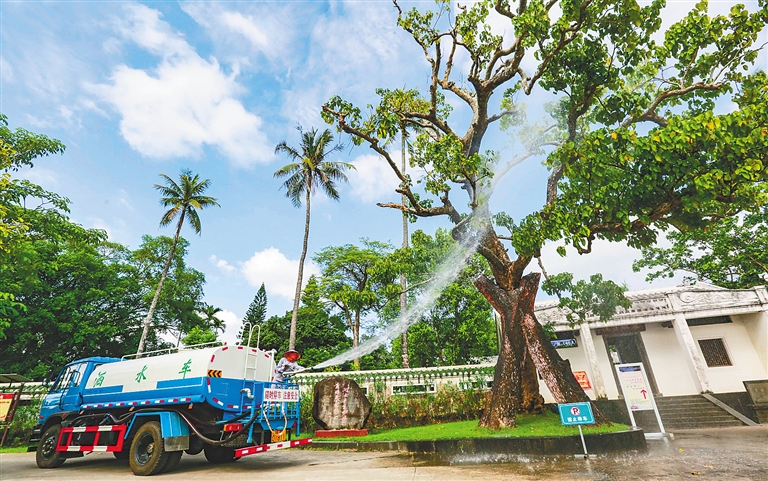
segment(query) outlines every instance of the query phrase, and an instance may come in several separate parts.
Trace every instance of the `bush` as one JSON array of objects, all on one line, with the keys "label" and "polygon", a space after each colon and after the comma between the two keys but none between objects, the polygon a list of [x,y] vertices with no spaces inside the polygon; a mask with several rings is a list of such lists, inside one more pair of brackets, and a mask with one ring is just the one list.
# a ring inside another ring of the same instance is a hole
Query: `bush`
[{"label": "bush", "polygon": [[18,407],[15,413],[13,420],[10,424],[8,433],[5,442],[5,446],[23,446],[27,444],[31,435],[33,429],[37,423],[37,419],[42,401],[42,398],[35,398],[30,402]]}]

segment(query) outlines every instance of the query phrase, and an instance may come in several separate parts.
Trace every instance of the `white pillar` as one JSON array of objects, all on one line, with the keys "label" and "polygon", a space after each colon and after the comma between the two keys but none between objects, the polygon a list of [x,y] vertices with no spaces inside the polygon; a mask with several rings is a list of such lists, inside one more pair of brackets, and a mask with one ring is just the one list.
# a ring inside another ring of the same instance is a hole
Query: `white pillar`
[{"label": "white pillar", "polygon": [[702,358],[699,353],[684,314],[680,310],[681,305],[677,295],[668,295],[669,299],[674,311],[674,318],[673,327],[680,346],[686,355],[685,359],[692,376],[695,387],[702,393],[711,391],[705,369],[705,365]]},{"label": "white pillar", "polygon": [[604,382],[598,364],[596,352],[590,328],[587,322],[585,322],[580,325],[581,340],[588,362],[593,389],[594,394],[596,398],[607,398]]}]

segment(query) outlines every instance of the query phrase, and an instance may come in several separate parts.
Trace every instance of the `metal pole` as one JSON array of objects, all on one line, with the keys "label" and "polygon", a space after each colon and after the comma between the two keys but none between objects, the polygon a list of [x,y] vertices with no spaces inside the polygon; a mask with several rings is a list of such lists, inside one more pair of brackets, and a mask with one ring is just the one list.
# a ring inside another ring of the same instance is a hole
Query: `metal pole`
[{"label": "metal pole", "polygon": [[587,458],[588,456],[587,448],[585,442],[584,436],[583,435],[582,426],[580,425],[578,425],[578,427],[582,444],[584,453],[584,457]]}]

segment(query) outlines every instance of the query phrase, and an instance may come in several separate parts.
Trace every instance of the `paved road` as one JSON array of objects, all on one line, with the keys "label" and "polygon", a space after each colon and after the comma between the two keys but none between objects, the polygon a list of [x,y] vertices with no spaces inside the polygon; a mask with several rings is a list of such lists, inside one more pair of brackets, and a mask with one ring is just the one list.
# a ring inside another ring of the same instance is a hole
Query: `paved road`
[{"label": "paved road", "polygon": [[[184,456],[175,472],[162,475],[162,479],[209,480],[223,481],[227,480],[260,479],[299,481],[304,480],[419,480],[461,481],[470,480],[550,480],[554,481],[583,480],[637,481],[642,480],[768,480],[768,426],[679,431],[673,441],[649,441],[649,453],[644,455],[601,456],[593,459],[535,460],[490,464],[465,464],[439,467],[396,453],[362,453],[295,449],[250,456],[230,465],[213,467],[201,456]],[[40,470],[36,468],[33,454],[0,454],[0,479],[9,481],[18,479],[101,480],[135,479],[127,466],[106,453],[96,453],[80,459],[68,460],[60,469]]]}]

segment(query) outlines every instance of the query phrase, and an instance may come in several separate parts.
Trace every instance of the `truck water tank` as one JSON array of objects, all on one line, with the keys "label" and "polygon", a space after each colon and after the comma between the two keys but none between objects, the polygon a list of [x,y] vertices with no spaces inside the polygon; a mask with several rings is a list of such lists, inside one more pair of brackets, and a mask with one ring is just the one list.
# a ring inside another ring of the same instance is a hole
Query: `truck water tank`
[{"label": "truck water tank", "polygon": [[83,404],[89,407],[96,404],[144,401],[149,399],[158,400],[177,397],[204,396],[207,391],[207,377],[216,378],[243,379],[267,382],[271,380],[274,367],[273,351],[265,351],[244,346],[224,346],[194,350],[185,350],[171,354],[127,360],[97,366],[87,381],[83,396]]}]

